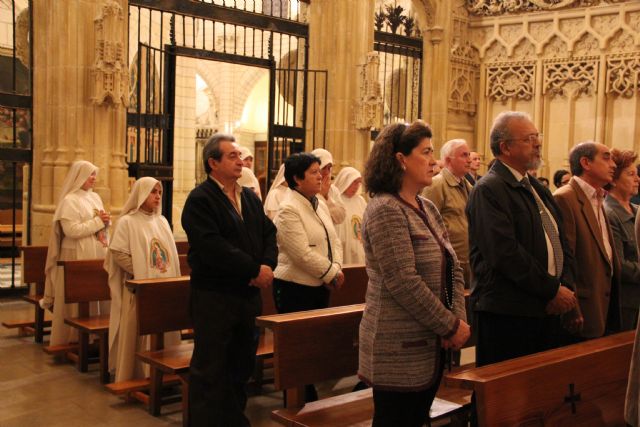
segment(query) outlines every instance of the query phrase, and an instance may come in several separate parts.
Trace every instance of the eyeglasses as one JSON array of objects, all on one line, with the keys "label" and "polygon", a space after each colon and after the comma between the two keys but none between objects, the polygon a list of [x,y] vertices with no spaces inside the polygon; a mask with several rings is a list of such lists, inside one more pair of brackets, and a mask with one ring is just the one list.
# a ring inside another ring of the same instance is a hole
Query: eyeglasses
[{"label": "eyeglasses", "polygon": [[536,143],[540,143],[540,145],[543,141],[543,134],[541,133],[539,134],[531,134],[525,137],[521,138],[514,138],[504,140],[506,141],[524,141],[532,144]]}]

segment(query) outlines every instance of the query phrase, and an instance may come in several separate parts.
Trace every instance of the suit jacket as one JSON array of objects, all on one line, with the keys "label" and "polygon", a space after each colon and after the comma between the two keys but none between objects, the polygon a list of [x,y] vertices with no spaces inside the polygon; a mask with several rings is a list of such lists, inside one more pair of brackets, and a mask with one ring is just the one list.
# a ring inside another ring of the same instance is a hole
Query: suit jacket
[{"label": "suit jacket", "polygon": [[584,326],[580,335],[586,338],[593,338],[603,336],[606,330],[619,330],[621,316],[619,295],[620,264],[615,249],[613,236],[609,224],[606,225],[612,247],[612,261],[607,256],[601,231],[589,200],[573,177],[569,183],[556,191],[554,196],[561,210],[564,221],[563,228],[569,244],[569,248],[576,261],[575,280],[576,293],[579,301],[579,308],[584,318]]},{"label": "suit jacket", "polygon": [[540,214],[533,195],[522,183],[517,181],[509,169],[497,159],[489,172],[473,188],[466,211],[469,223],[470,261],[474,278],[471,302],[475,310],[509,315],[541,318],[547,316],[546,305],[556,294],[561,283],[569,288],[573,288],[573,256],[567,249],[567,243],[562,232],[562,217],[551,193],[535,179],[530,178],[531,184],[557,223],[564,254],[563,270],[560,279],[548,273],[548,257],[546,240]]},{"label": "suit jacket", "polygon": [[465,210],[472,187],[465,179],[461,179],[464,189],[460,186],[455,177],[449,170],[445,168],[438,175],[433,178],[432,184],[424,189],[422,195],[426,198],[432,201],[440,213],[445,223],[449,235],[449,239],[460,262],[466,265],[469,257],[468,228],[468,223],[465,214]]}]

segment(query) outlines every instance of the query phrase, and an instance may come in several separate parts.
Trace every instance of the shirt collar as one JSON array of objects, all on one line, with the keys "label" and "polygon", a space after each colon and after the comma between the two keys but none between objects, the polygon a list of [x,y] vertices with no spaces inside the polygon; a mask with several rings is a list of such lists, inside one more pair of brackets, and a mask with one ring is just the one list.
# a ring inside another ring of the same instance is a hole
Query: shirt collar
[{"label": "shirt collar", "polygon": [[516,181],[521,182],[524,177],[522,174],[504,162],[501,163],[512,173],[512,174],[516,180]]},{"label": "shirt collar", "polygon": [[461,181],[461,180],[454,175],[451,171],[446,168],[443,168],[440,173],[442,174],[444,178],[448,185],[455,187],[460,185]]},{"label": "shirt collar", "polygon": [[587,196],[590,199],[598,199],[602,200],[605,195],[605,191],[601,188],[596,188],[578,176],[573,177],[578,184],[582,190]]},{"label": "shirt collar", "polygon": [[[212,181],[216,183],[223,192],[225,191],[225,188],[223,184],[212,176],[208,176],[212,179]],[[235,193],[241,193],[242,189],[242,188],[236,181],[234,187]]]}]

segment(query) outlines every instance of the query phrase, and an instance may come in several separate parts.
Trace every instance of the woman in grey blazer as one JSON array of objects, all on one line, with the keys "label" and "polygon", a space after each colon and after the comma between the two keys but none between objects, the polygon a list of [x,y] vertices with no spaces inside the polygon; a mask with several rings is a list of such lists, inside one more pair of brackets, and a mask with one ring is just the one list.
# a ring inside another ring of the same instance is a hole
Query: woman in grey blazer
[{"label": "woman in grey blazer", "polygon": [[371,198],[363,218],[363,238],[369,282],[366,297],[366,305],[359,331],[359,378],[373,387],[374,409],[373,426],[423,426],[442,377],[445,349],[460,349],[470,336],[470,329],[466,321],[462,270],[450,242],[441,216],[432,203],[418,195],[432,181],[434,164],[431,130],[424,122],[418,121],[410,125],[394,124],[386,127],[377,138],[365,168],[365,184]]},{"label": "woman in grey blazer", "polygon": [[634,223],[638,209],[637,205],[631,203],[631,198],[638,193],[639,178],[635,164],[637,154],[632,151],[612,149],[611,154],[616,165],[613,181],[604,202],[605,212],[610,225],[613,236],[613,244],[621,262],[621,286],[622,330],[631,330],[635,328],[638,315],[638,308],[640,304],[640,265],[634,229]]}]

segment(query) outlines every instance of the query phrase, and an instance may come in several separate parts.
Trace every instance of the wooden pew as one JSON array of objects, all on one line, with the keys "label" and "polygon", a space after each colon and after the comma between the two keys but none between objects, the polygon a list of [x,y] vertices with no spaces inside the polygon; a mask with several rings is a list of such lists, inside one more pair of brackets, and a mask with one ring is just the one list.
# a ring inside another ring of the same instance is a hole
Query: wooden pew
[{"label": "wooden pew", "polygon": [[162,404],[161,392],[165,374],[180,376],[183,384],[183,405],[189,402],[184,399],[188,389],[186,376],[188,372],[193,346],[190,342],[164,349],[164,333],[179,330],[192,328],[192,324],[189,312],[190,279],[187,275],[181,277],[161,280],[153,279],[127,281],[126,286],[136,295],[136,300],[139,335],[151,335],[150,350],[137,353],[137,358],[150,365],[150,371],[148,403],[148,411],[155,416],[159,416]]},{"label": "wooden pew", "polygon": [[[257,325],[273,330],[274,338],[275,387],[286,391],[286,408],[272,412],[272,418],[283,425],[292,426],[343,426],[370,425],[373,409],[372,391],[369,389],[320,400],[304,405],[304,385],[355,375],[358,367],[358,342],[359,326],[364,308],[364,304],[359,304],[309,311],[269,316],[262,316],[257,319]],[[437,397],[456,403],[464,407],[470,403],[470,392],[451,389],[443,385],[438,392]]]},{"label": "wooden pew", "polygon": [[177,251],[179,255],[185,255],[187,254],[189,249],[189,245],[188,241],[175,241],[176,245]]},{"label": "wooden pew", "polygon": [[51,326],[51,320],[45,320],[45,311],[39,306],[39,300],[43,298],[45,282],[45,268],[48,246],[24,246],[20,248],[22,252],[22,281],[26,284],[35,284],[29,294],[22,296],[22,299],[34,305],[34,321],[6,321],[1,324],[8,329],[18,328],[21,335],[26,334],[33,334],[36,343],[42,343],[44,335],[50,333],[44,329]]},{"label": "wooden pew", "polygon": [[[110,300],[110,290],[108,284],[108,273],[103,269],[104,259],[93,259],[91,260],[59,261],[59,265],[63,266],[64,272],[65,300],[66,304],[78,303],[78,317],[64,319],[66,324],[78,330],[78,351],[77,356],[72,353],[66,352],[71,359],[76,361],[79,372],[87,372],[89,360],[89,339],[91,334],[99,338],[99,351],[100,381],[107,384],[110,380],[108,365],[108,336],[109,314],[90,315],[90,303]],[[44,348],[47,353],[54,354],[60,353],[60,349],[49,346]]]},{"label": "wooden pew", "polygon": [[552,350],[447,375],[444,380],[451,386],[475,390],[479,426],[625,426],[623,418],[625,394],[634,339],[634,330]]},{"label": "wooden pew", "polygon": [[368,282],[368,276],[364,265],[352,264],[350,265],[345,265],[342,270],[345,276],[345,282],[343,287],[339,290],[335,290],[331,292],[329,306],[332,307],[364,303]]}]

